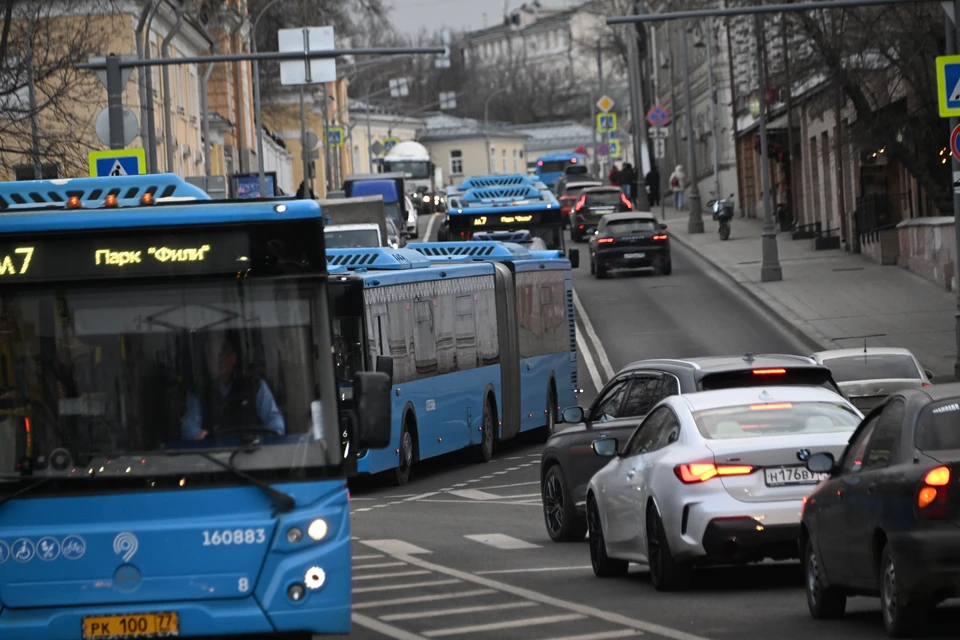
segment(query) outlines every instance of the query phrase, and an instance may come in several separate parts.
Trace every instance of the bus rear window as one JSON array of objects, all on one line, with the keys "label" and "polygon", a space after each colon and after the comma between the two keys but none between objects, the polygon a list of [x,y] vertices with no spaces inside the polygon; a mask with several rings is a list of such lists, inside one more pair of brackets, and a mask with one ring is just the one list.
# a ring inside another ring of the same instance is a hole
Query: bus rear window
[{"label": "bus rear window", "polygon": [[565,161],[545,161],[539,165],[539,169],[540,173],[562,173],[568,163]]},{"label": "bus rear window", "polygon": [[825,388],[840,394],[840,390],[833,381],[829,370],[825,368],[788,368],[774,367],[739,370],[705,375],[699,382],[699,389],[705,391],[754,386],[775,385],[795,385],[818,386]]},{"label": "bus rear window", "polygon": [[916,447],[923,451],[943,451],[960,449],[960,398],[953,398],[931,404],[922,410],[918,420],[915,441]]}]

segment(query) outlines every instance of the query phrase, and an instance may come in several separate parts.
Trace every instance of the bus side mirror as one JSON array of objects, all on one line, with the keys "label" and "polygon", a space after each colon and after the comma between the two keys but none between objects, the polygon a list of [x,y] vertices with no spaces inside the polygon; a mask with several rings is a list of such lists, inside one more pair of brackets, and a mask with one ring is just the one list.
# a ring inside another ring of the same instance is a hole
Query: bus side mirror
[{"label": "bus side mirror", "polygon": [[386,374],[389,378],[392,387],[393,371],[393,358],[390,356],[377,356],[376,360],[375,369],[376,372]]},{"label": "bus side mirror", "polygon": [[356,374],[353,385],[355,406],[358,449],[382,449],[390,446],[391,434],[391,399],[390,394],[392,386],[389,376],[381,372],[361,372]]},{"label": "bus side mirror", "polygon": [[572,269],[576,269],[579,267],[580,261],[579,249],[575,248],[568,251],[568,257],[570,261]]}]

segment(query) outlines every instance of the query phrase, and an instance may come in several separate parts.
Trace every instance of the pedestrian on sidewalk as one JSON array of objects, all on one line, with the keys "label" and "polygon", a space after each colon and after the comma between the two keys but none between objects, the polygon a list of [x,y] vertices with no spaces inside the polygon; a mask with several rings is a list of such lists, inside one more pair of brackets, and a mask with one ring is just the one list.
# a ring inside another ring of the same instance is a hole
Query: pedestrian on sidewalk
[{"label": "pedestrian on sidewalk", "polygon": [[645,177],[645,181],[651,207],[654,207],[658,205],[660,201],[660,175],[656,165],[653,165],[651,169]]},{"label": "pedestrian on sidewalk", "polygon": [[636,172],[630,163],[624,163],[622,170],[618,172],[616,179],[618,184],[623,192],[632,203],[634,200],[634,194],[638,177]]},{"label": "pedestrian on sidewalk", "polygon": [[609,182],[613,186],[618,186],[617,177],[620,170],[615,163],[613,164],[608,175]]},{"label": "pedestrian on sidewalk", "polygon": [[669,184],[674,196],[675,206],[676,210],[683,210],[684,206],[684,190],[686,187],[686,177],[682,165],[678,164],[669,179]]}]

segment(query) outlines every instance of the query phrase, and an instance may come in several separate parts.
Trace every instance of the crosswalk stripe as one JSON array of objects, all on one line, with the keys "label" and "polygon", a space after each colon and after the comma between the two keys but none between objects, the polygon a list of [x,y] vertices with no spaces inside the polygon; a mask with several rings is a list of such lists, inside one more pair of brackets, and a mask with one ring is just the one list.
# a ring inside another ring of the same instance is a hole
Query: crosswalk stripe
[{"label": "crosswalk stripe", "polygon": [[437,601],[449,599],[472,597],[497,593],[495,589],[477,589],[466,591],[449,593],[418,596],[376,601],[357,603],[353,603],[353,609],[366,609]]},{"label": "crosswalk stripe", "polygon": [[515,550],[540,548],[540,546],[507,535],[494,533],[495,534],[481,534],[465,535],[464,537],[470,540],[493,547],[504,550]]},{"label": "crosswalk stripe", "polygon": [[353,561],[361,560],[365,560],[376,559],[386,557],[382,554],[368,554],[366,555],[355,555],[351,557]]},{"label": "crosswalk stripe", "polygon": [[388,573],[383,573],[357,576],[353,576],[353,581],[359,581],[379,579],[388,579],[400,577],[405,577],[419,575],[426,575],[432,573],[425,570],[414,570],[416,571],[411,571]]},{"label": "crosswalk stripe", "polygon": [[394,539],[387,539],[383,540],[372,540],[362,541],[360,543],[389,555],[404,555],[427,554],[432,552],[403,541]]},{"label": "crosswalk stripe", "polygon": [[351,616],[353,624],[369,629],[387,637],[397,640],[425,640],[423,637],[384,623],[372,618],[354,612]]},{"label": "crosswalk stripe", "polygon": [[448,492],[451,495],[473,500],[493,500],[500,499],[500,496],[479,490],[475,489],[461,489]]},{"label": "crosswalk stripe", "polygon": [[632,629],[625,629],[606,632],[600,632],[551,638],[547,640],[609,640],[621,638],[633,637],[644,634],[641,631]]},{"label": "crosswalk stripe", "polygon": [[461,580],[452,579],[450,580],[444,580],[394,585],[382,585],[374,587],[370,587],[354,588],[351,592],[355,594],[362,593],[407,589],[434,586],[442,586],[459,583]]},{"label": "crosswalk stripe", "polygon": [[583,619],[587,617],[579,614],[560,614],[562,615],[547,616],[492,623],[426,631],[421,632],[421,635],[432,638],[466,634],[471,633],[490,631],[551,624]]},{"label": "crosswalk stripe", "polygon": [[489,611],[497,611],[531,607],[537,606],[537,603],[528,601],[485,605],[479,605],[431,611],[410,613],[394,614],[379,617],[380,620],[387,621],[397,621],[413,619],[437,617]]},{"label": "crosswalk stripe", "polygon": [[353,566],[354,571],[360,570],[385,568],[407,566],[404,562],[385,562],[384,563],[362,564]]}]

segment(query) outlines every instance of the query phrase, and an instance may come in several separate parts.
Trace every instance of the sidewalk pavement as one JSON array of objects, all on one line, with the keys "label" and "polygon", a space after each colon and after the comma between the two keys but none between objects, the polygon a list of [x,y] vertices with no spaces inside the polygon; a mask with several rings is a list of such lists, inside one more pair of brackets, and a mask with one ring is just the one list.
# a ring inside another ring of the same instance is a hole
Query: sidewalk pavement
[{"label": "sidewalk pavement", "polygon": [[[899,266],[881,266],[860,255],[849,255],[840,250],[814,251],[811,240],[793,240],[787,232],[777,235],[782,281],[760,283],[762,220],[734,217],[729,241],[720,241],[716,223],[704,205],[704,234],[690,234],[687,230],[688,212],[665,208],[665,220],[672,238],[727,274],[754,298],[781,318],[793,332],[824,349],[862,347],[865,338],[868,346],[904,347],[912,351],[924,367],[932,371],[939,382],[953,381],[956,350],[955,325],[957,296]],[[654,207],[657,218],[661,217],[660,207]]]}]

